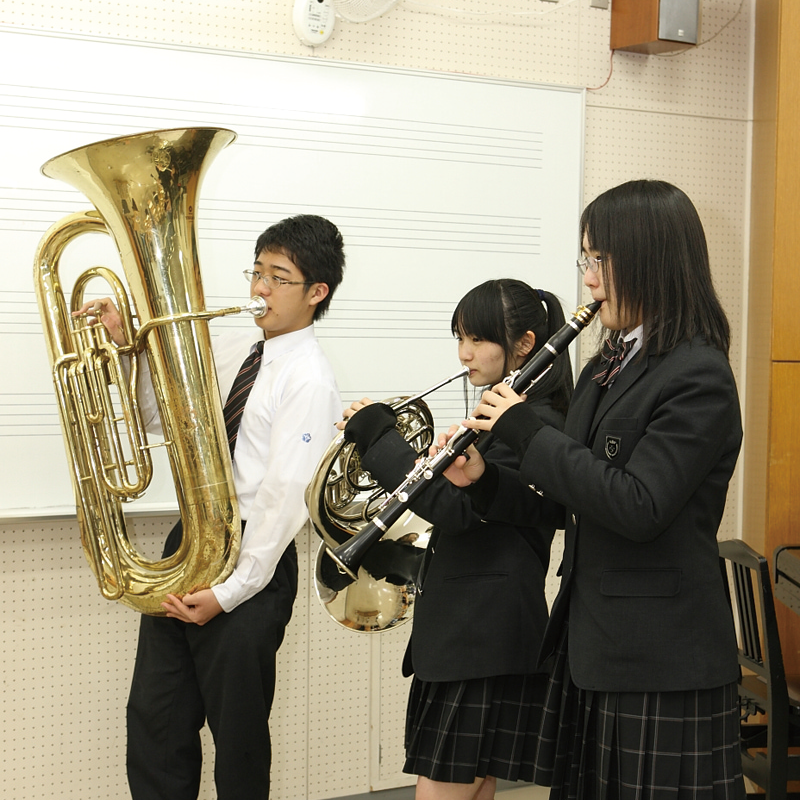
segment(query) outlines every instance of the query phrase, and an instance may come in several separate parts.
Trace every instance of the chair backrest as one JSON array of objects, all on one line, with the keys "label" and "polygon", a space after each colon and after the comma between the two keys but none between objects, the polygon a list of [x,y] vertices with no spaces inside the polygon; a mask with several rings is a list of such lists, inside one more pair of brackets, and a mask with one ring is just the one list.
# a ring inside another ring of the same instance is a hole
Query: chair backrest
[{"label": "chair backrest", "polygon": [[[740,706],[740,748],[744,775],[766,791],[767,800],[784,800],[787,796],[787,780],[800,777],[799,762],[789,754],[790,732],[789,699],[767,560],[741,540],[719,542],[720,562],[734,618],[739,649],[740,676],[738,690]],[[760,717],[752,716],[758,713],[766,714],[766,722]]]},{"label": "chair backrest", "polygon": [[[788,694],[769,569],[767,559],[741,540],[728,540],[718,543],[721,562],[726,577],[725,562],[730,564],[730,581],[726,578],[726,586],[734,591],[729,594],[737,633],[740,666],[759,676],[766,683],[767,693],[771,705],[780,704],[779,714],[788,714]],[[768,713],[771,709],[761,709]]]}]

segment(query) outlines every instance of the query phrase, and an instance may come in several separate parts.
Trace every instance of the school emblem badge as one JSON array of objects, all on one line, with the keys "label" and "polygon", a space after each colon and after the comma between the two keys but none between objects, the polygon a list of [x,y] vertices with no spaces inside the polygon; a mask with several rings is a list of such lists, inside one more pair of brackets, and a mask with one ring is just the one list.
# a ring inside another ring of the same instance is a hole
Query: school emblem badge
[{"label": "school emblem badge", "polygon": [[606,436],[605,443],[605,453],[608,459],[614,459],[619,454],[621,442],[620,437],[614,436]]}]

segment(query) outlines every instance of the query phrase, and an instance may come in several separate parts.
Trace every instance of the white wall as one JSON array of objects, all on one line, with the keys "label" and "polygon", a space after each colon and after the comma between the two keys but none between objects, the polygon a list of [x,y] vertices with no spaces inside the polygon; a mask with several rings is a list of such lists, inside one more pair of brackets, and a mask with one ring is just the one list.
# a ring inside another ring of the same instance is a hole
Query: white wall
[{"label": "white wall", "polygon": [[[615,53],[609,82],[609,10],[590,8],[590,0],[453,0],[404,2],[372,23],[356,24],[338,20],[332,39],[316,50],[302,45],[292,30],[292,3],[272,0],[129,0],[75,0],[67,3],[5,0],[0,8],[0,25],[19,28],[447,71],[588,88],[584,185],[586,199],[631,177],[656,177],[677,183],[694,199],[706,227],[716,282],[733,326],[732,362],[742,382],[747,244],[753,0],[702,0],[701,46],[673,57]],[[1,718],[4,796],[19,798],[126,798],[124,771],[124,708],[135,645],[136,614],[101,599],[81,551],[75,521],[16,520],[0,524],[0,542],[6,602],[0,628],[3,644]],[[399,678],[399,661],[407,633],[402,629],[379,636],[363,636],[335,627],[313,598],[309,578],[317,543],[307,533],[300,537],[301,585],[293,622],[280,656],[281,674],[272,724],[274,742],[273,797],[277,800],[335,797],[408,781],[399,772],[406,682]],[[156,550],[172,519],[137,519],[133,525],[145,548]],[[738,535],[736,510],[741,486],[733,484],[721,537]],[[207,768],[201,798],[214,796]],[[3,82],[14,82],[13,65],[3,64]],[[30,264],[4,263],[4,270],[30,270]],[[75,75],[76,88],[90,84],[91,75]],[[47,465],[42,465],[42,491],[47,491]],[[408,390],[420,388],[410,373]]]}]

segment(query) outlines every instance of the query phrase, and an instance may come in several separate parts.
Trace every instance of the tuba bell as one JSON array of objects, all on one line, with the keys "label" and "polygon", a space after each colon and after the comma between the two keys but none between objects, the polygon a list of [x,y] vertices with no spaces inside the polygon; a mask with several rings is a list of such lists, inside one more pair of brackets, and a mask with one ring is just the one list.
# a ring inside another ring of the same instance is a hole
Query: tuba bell
[{"label": "tuba bell", "polygon": [[[314,579],[316,594],[326,612],[343,627],[367,633],[389,630],[411,619],[417,593],[416,569],[409,570],[402,582],[373,577],[365,566],[360,566],[355,579],[339,571],[329,555],[330,550],[353,540],[381,510],[390,494],[363,467],[357,450],[340,433],[331,443],[319,463],[305,495],[311,523],[322,540],[316,557]],[[384,401],[397,415],[396,429],[421,457],[426,455],[434,439],[433,416],[422,398],[456,379],[468,375],[468,367],[463,369],[414,397],[396,397]],[[384,538],[409,547],[407,553],[421,556],[431,537],[431,524],[409,510],[386,531]]]},{"label": "tuba bell", "polygon": [[[86,194],[96,209],[67,216],[46,232],[35,255],[34,280],[73,484],[83,549],[104,597],[118,601],[144,614],[164,615],[161,605],[167,594],[181,594],[221,582],[232,572],[239,552],[241,527],[207,321],[213,317],[246,311],[258,316],[264,312],[263,302],[217,311],[206,311],[197,251],[196,198],[208,163],[237,136],[225,129],[198,128],[156,131],[103,141],[56,156],[41,167],[46,176],[63,180]],[[116,299],[128,345],[114,345],[102,324],[70,314],[58,271],[64,249],[75,237],[93,232],[111,235],[117,247],[139,325],[136,331],[126,289],[117,274],[104,267],[93,267],[80,274],[71,293],[71,312],[81,308],[87,284],[96,277],[105,281]],[[153,562],[141,555],[129,540],[122,505],[143,495],[153,478],[152,447],[166,447],[185,533],[176,554]],[[149,444],[139,410],[136,391],[144,357],[149,367],[164,434],[164,444]]]}]

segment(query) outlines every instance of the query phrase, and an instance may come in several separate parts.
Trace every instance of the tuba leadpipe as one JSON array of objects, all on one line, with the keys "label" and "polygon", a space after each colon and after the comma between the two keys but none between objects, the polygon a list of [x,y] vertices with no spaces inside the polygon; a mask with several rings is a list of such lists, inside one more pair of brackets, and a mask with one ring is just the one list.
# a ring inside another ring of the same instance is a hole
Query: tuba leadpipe
[{"label": "tuba leadpipe", "polygon": [[[42,167],[44,175],[63,180],[86,194],[96,209],[68,216],[54,225],[44,236],[35,256],[34,279],[75,494],[83,549],[103,594],[145,614],[164,615],[161,605],[167,594],[182,594],[223,581],[234,568],[240,545],[240,520],[208,326],[211,318],[244,311],[261,316],[267,307],[259,297],[245,305],[216,311],[206,311],[197,250],[196,215],[197,195],[208,163],[236,137],[232,130],[201,128],[150,132],[98,142],[53,158]],[[184,529],[181,545],[174,555],[154,561],[141,556],[129,539],[122,504],[141,496],[153,478],[152,447],[166,447]],[[139,326],[135,331],[128,295],[120,278],[107,267],[91,267],[76,279],[69,310],[59,272],[64,247],[83,233],[110,234],[117,247]],[[114,295],[127,345],[116,346],[101,323],[72,313],[81,307],[88,282],[96,278],[106,281]],[[165,442],[149,444],[136,397],[142,357],[148,361]]]},{"label": "tuba leadpipe", "polygon": [[[426,490],[465,450],[479,438],[480,431],[461,425],[443,448],[435,455],[420,460],[402,483],[387,497],[378,513],[373,516],[369,524],[349,540],[336,547],[328,547],[328,554],[342,572],[354,580],[367,552],[408,509],[411,502]],[[556,359],[591,321],[601,306],[599,301],[578,307],[570,319],[542,347],[523,367],[509,374],[503,382],[519,394],[526,394],[537,381],[543,377]]]}]

